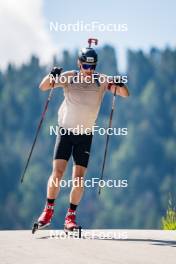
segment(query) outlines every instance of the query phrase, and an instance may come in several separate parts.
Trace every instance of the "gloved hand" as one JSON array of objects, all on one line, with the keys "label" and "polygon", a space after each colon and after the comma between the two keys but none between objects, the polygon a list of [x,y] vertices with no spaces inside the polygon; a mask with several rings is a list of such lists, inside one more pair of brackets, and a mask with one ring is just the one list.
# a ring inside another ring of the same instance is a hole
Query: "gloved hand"
[{"label": "gloved hand", "polygon": [[53,67],[50,73],[55,79],[57,77],[55,76],[60,76],[61,72],[62,72],[63,68],[61,68]]},{"label": "gloved hand", "polygon": [[118,78],[114,78],[114,84],[118,85],[120,87],[124,87],[125,85],[125,83],[121,82],[119,82],[119,78],[117,77]]}]

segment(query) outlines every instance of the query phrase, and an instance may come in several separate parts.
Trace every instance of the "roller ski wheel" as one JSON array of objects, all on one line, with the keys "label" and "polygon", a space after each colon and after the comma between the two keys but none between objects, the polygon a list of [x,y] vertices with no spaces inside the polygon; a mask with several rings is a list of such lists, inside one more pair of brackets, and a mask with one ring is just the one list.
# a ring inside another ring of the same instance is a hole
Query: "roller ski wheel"
[{"label": "roller ski wheel", "polygon": [[39,222],[35,222],[33,225],[32,230],[32,234],[34,234],[37,230],[41,230],[46,228],[46,227],[50,225],[50,223],[44,224],[43,226],[43,224]]},{"label": "roller ski wheel", "polygon": [[82,234],[82,227],[80,226],[75,226],[77,227],[74,226],[73,228],[69,228],[69,230],[65,225],[64,230],[65,233],[67,233],[65,234],[69,236],[81,238]]}]

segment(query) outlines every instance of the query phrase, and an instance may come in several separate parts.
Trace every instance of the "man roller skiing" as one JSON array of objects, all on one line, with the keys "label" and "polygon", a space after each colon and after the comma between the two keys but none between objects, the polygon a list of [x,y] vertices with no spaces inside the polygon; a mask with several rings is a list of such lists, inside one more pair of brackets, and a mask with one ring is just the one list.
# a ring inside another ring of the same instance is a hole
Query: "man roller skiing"
[{"label": "man roller skiing", "polygon": [[[103,97],[104,93],[109,90],[113,93],[116,91],[116,94],[120,96],[127,97],[129,94],[127,86],[121,83],[108,83],[107,81],[100,83],[95,76],[106,76],[99,73],[95,73],[96,66],[98,61],[98,57],[96,51],[91,46],[91,42],[89,47],[81,49],[79,53],[78,60],[79,71],[68,71],[61,74],[61,68],[56,67],[40,82],[40,88],[43,92],[52,88],[51,76],[55,79],[59,76],[57,84],[55,81],[54,87],[62,87],[64,90],[64,99],[58,111],[58,119],[59,129],[54,150],[52,172],[49,178],[47,188],[47,200],[44,210],[38,219],[38,228],[40,229],[49,225],[53,216],[54,212],[55,198],[56,200],[60,188],[59,184],[63,176],[69,159],[72,155],[73,161],[73,165],[72,180],[77,180],[78,184],[77,185],[73,185],[70,194],[70,204],[65,219],[64,228],[67,230],[72,231],[78,227],[76,220],[76,210],[82,198],[84,187],[82,183],[88,164],[92,140],[92,128],[95,124]],[[66,77],[67,81],[62,83],[63,76]],[[77,133],[73,133],[75,128],[82,128],[77,130]]]}]

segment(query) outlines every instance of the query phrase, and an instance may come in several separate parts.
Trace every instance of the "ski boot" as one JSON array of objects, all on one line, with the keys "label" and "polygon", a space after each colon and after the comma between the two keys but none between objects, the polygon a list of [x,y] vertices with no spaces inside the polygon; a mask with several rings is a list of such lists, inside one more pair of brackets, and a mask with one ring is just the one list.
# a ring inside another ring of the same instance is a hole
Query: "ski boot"
[{"label": "ski boot", "polygon": [[46,205],[43,212],[42,213],[38,219],[37,222],[35,222],[32,229],[32,233],[34,234],[36,230],[43,229],[48,226],[50,225],[52,217],[53,217],[54,211],[54,204],[46,204]]},{"label": "ski boot", "polygon": [[75,235],[79,237],[80,239],[81,237],[81,226],[78,226],[76,222],[76,211],[74,210],[68,209],[65,219],[64,228],[65,233],[68,234]]}]

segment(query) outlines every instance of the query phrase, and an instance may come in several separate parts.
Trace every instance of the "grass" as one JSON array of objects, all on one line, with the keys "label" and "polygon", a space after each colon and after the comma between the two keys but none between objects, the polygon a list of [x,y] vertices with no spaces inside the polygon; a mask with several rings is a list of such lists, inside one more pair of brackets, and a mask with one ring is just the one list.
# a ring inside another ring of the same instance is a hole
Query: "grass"
[{"label": "grass", "polygon": [[173,201],[171,195],[169,195],[168,208],[166,212],[166,214],[162,219],[162,229],[165,230],[176,230],[176,210],[174,206],[173,205]]}]

